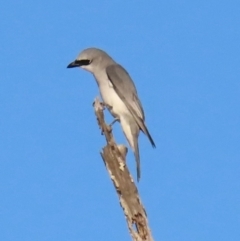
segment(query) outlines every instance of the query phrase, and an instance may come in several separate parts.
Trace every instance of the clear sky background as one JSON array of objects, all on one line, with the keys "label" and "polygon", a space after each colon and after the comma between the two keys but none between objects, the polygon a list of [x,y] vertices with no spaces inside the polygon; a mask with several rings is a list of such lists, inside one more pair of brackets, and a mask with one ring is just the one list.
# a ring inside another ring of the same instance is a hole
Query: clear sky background
[{"label": "clear sky background", "polygon": [[[99,153],[105,142],[99,131],[91,104],[99,92],[92,75],[82,70],[65,68],[83,49],[91,46],[102,48],[127,69],[135,82],[145,110],[147,124],[158,148],[153,149],[144,134],[139,137],[142,169],[142,177],[138,186],[141,197],[147,211],[150,225],[155,241],[240,241],[240,70],[240,1],[219,1],[215,0],[201,1],[72,1],[8,1],[2,2],[0,12],[0,32],[1,36],[0,53],[0,228],[0,241],[53,241],[131,240],[119,202]],[[130,150],[127,161],[132,174],[136,180],[135,160]],[[118,143],[127,143],[117,123],[113,128]],[[107,114],[108,123],[113,119]]]}]

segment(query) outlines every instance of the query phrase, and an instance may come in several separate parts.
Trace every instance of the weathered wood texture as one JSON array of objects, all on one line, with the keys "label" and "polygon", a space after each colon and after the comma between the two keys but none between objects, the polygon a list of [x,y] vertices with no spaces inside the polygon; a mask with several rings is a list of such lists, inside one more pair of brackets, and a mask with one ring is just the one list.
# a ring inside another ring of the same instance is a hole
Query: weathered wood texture
[{"label": "weathered wood texture", "polygon": [[141,202],[137,188],[130,174],[126,164],[126,160],[127,148],[122,145],[117,145],[113,137],[111,127],[106,124],[104,118],[103,111],[104,107],[97,98],[94,103],[95,114],[96,114],[99,126],[106,138],[107,144],[103,149],[101,153],[102,158],[104,162],[119,198],[122,209],[126,218],[129,231],[134,241],[153,241],[148,223],[146,212]]}]

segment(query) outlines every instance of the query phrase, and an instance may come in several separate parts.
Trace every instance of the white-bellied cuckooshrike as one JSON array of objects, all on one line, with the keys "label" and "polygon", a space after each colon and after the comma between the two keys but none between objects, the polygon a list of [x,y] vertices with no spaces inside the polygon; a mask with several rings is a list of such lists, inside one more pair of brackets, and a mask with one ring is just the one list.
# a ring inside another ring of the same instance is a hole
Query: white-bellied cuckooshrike
[{"label": "white-bellied cuckooshrike", "polygon": [[137,94],[136,88],[131,78],[126,70],[122,66],[118,64],[105,52],[96,48],[89,48],[82,51],[75,60],[66,67],[69,68],[80,67],[92,73],[96,79],[102,99],[115,119],[119,121],[126,137],[134,153],[137,167],[137,179],[140,180],[140,160],[138,142],[138,138],[140,130],[146,135],[154,148],[155,144],[144,122],[145,120],[143,108]]}]

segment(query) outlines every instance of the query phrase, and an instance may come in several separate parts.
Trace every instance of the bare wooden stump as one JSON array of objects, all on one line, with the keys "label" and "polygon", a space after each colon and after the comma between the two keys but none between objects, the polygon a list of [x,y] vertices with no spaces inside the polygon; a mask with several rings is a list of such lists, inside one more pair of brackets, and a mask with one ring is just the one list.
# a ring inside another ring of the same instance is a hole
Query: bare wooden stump
[{"label": "bare wooden stump", "polygon": [[119,198],[121,207],[122,207],[127,223],[133,241],[153,241],[153,237],[151,236],[151,232],[148,226],[147,214],[141,202],[137,188],[131,176],[126,164],[126,159],[127,149],[125,146],[116,144],[112,134],[112,128],[105,123],[103,111],[105,109],[98,99],[95,99],[94,105],[95,113],[97,117],[98,123],[99,126],[106,138],[107,144],[103,149],[101,153],[102,158],[114,185],[114,186]]}]

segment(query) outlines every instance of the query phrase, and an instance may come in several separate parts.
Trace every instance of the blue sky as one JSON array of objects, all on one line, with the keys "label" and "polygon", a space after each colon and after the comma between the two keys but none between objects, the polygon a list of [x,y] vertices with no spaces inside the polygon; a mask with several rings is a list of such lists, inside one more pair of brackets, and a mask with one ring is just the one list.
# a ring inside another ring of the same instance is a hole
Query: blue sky
[{"label": "blue sky", "polygon": [[[239,69],[240,57],[240,1],[130,1],[126,2],[120,1],[14,1],[8,0],[1,5],[0,24],[1,33],[0,110],[0,239],[6,241],[22,240],[26,241],[131,240],[126,225],[118,200],[99,153],[105,141],[97,126],[92,106],[93,99],[98,95],[97,86],[92,76],[83,70],[65,68],[83,48],[94,46],[104,49],[130,73],[136,85],[145,110],[147,124],[157,146],[154,150],[144,135],[139,137],[142,172],[142,177],[138,186],[144,204],[147,211],[150,225],[155,240],[172,241],[223,241],[227,240],[238,241],[240,237],[240,109],[240,74]],[[114,133],[118,143],[127,143],[117,123],[114,127]],[[127,161],[132,174],[136,179],[135,162],[131,150]],[[109,123],[112,119],[110,115],[106,114]]]}]

